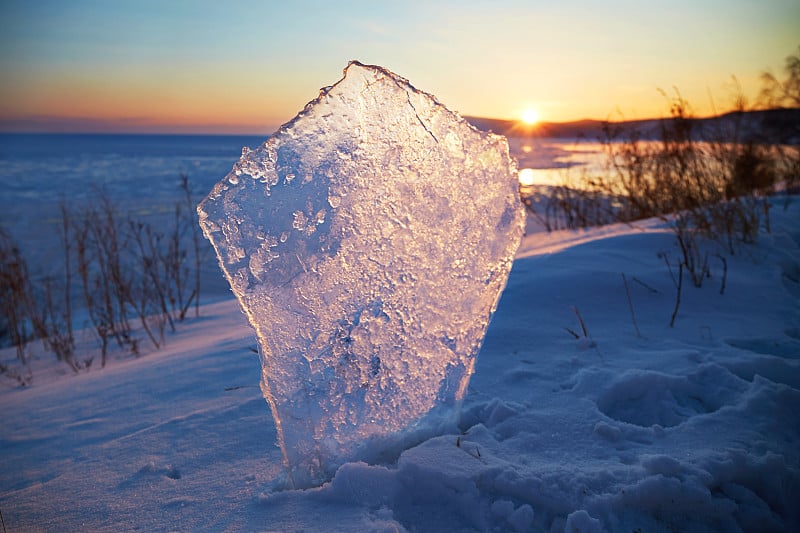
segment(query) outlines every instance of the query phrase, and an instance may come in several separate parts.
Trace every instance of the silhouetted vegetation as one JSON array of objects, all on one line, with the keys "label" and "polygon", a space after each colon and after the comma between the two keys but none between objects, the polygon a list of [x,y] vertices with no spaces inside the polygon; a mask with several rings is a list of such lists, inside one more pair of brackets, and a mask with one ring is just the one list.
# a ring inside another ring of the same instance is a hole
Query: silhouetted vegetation
[{"label": "silhouetted vegetation", "polygon": [[[123,214],[104,191],[98,189],[90,202],[82,206],[60,205],[60,259],[47,270],[58,274],[41,274],[34,279],[20,248],[11,236],[0,227],[0,278],[2,289],[0,304],[0,336],[15,347],[22,372],[0,366],[0,372],[13,377],[22,385],[30,382],[27,348],[33,340],[40,340],[46,349],[76,372],[91,367],[92,356],[76,357],[75,327],[89,327],[98,341],[101,367],[105,366],[109,349],[113,344],[121,350],[139,356],[142,341],[146,339],[157,349],[164,344],[166,330],[174,331],[177,323],[183,321],[194,302],[195,314],[199,316],[200,274],[200,239],[194,204],[187,176],[181,175],[182,200],[175,204],[174,215],[169,222],[156,224]],[[74,318],[79,314],[86,317],[82,325]]]},{"label": "silhouetted vegetation", "polygon": [[[605,174],[598,177],[583,176],[580,186],[572,186],[568,183],[554,189],[538,215],[548,229],[584,227],[618,221],[624,222],[651,217],[668,218],[676,227],[720,239],[732,253],[736,242],[753,242],[762,224],[768,227],[769,202],[765,199],[776,191],[776,187],[790,191],[796,189],[800,171],[797,145],[800,140],[800,117],[800,109],[779,109],[781,105],[798,106],[800,101],[800,48],[797,55],[786,58],[786,79],[780,81],[772,74],[765,74],[759,105],[774,108],[766,111],[751,112],[741,93],[734,98],[733,110],[715,119],[699,121],[694,117],[689,103],[676,91],[674,96],[664,95],[669,107],[669,116],[659,121],[655,138],[651,122],[625,123],[604,122],[600,138],[606,157]],[[639,128],[647,123],[647,131]]]},{"label": "silhouetted vegetation", "polygon": [[[657,217],[669,224],[675,235],[680,256],[674,267],[665,253],[664,259],[677,288],[676,305],[670,325],[674,324],[685,276],[698,288],[711,275],[709,243],[718,243],[726,253],[735,254],[740,244],[754,243],[761,231],[770,231],[769,216],[777,191],[800,192],[800,109],[787,109],[800,107],[800,50],[798,55],[787,57],[784,80],[765,73],[758,105],[772,109],[752,112],[741,92],[734,98],[732,111],[715,119],[700,121],[693,116],[690,105],[677,91],[671,96],[664,94],[669,106],[669,116],[658,122],[657,134],[637,128],[642,125],[652,128],[651,122],[618,124],[607,122],[602,127],[601,143],[605,154],[606,166],[604,174],[598,177],[584,176],[579,186],[564,185],[553,188],[547,198],[538,200],[539,207],[529,198],[522,198],[529,209],[548,229],[577,228]],[[723,291],[728,264],[720,252],[711,254],[723,267]]]}]

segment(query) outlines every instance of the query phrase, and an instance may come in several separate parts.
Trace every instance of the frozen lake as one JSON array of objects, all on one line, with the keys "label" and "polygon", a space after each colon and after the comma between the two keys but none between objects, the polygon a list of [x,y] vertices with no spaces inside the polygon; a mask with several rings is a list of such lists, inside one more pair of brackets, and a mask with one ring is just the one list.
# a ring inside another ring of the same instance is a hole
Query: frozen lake
[{"label": "frozen lake", "polygon": [[[242,147],[256,148],[267,136],[155,135],[56,134],[0,134],[0,180],[4,193],[0,198],[0,223],[24,243],[50,231],[40,225],[52,223],[54,217],[50,217],[61,201],[80,203],[94,197],[96,189],[102,189],[125,210],[142,215],[170,211],[175,201],[180,198],[179,175],[185,172],[198,199],[206,194],[217,181],[224,177],[241,154]],[[602,154],[599,144],[561,139],[508,138],[511,152],[518,162],[526,183],[551,183],[560,176],[565,168],[585,165],[598,166]]]},{"label": "frozen lake", "polygon": [[233,163],[240,155],[243,146],[255,146],[264,140],[260,137],[246,136],[126,135],[20,134],[0,134],[0,183],[4,191],[0,201],[0,224],[10,230],[24,247],[37,241],[40,236],[49,232],[47,226],[57,217],[48,215],[55,212],[60,202],[80,204],[90,198],[95,198],[98,189],[104,190],[124,210],[144,215],[171,209],[175,201],[180,198],[179,175],[186,172],[198,198],[231,169]]}]

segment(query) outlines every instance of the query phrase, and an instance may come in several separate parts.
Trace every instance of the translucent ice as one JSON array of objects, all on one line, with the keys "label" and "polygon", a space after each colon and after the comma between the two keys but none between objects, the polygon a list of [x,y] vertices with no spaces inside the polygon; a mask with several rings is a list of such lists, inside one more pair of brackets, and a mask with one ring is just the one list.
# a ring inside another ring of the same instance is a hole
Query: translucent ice
[{"label": "translucent ice", "polygon": [[360,457],[371,443],[412,428],[431,412],[455,407],[464,395],[482,339],[506,281],[523,229],[524,216],[518,196],[518,181],[505,138],[480,132],[404,79],[382,68],[351,62],[339,83],[321,90],[320,96],[256,150],[244,150],[241,158],[198,208],[202,228],[218,254],[220,265],[259,339],[262,366],[262,389],[274,417],[291,485],[308,487],[329,479],[342,462]]}]

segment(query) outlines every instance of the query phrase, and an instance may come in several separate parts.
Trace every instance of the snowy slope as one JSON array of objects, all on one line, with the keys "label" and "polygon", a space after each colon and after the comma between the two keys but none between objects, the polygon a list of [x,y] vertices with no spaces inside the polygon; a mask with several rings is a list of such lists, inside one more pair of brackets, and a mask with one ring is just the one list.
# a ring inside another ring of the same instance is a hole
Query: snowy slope
[{"label": "snowy slope", "polygon": [[[213,304],[170,339],[166,349],[132,361],[121,357],[104,370],[59,377],[53,367],[27,389],[12,388],[8,381],[0,391],[0,506],[8,531],[565,531],[800,531],[800,354],[800,198],[787,209],[773,208],[772,233],[727,260],[727,274],[712,260],[712,277],[700,288],[685,286],[675,328],[668,327],[676,292],[661,253],[678,260],[672,235],[659,223],[526,236],[481,352],[463,409],[459,432],[389,449],[380,464],[350,463],[342,466],[331,482],[315,490],[281,491],[282,470],[274,425],[258,388],[259,366],[253,335],[233,300]],[[567,328],[581,336],[580,313],[589,337],[576,339]]]}]

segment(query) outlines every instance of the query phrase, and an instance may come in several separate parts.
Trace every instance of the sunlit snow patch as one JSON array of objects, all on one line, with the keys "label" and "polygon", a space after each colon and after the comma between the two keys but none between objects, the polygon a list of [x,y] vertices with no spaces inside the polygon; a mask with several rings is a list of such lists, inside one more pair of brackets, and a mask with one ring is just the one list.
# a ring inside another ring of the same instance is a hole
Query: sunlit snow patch
[{"label": "sunlit snow patch", "polygon": [[259,339],[262,365],[262,391],[273,412],[291,486],[309,487],[329,479],[341,463],[360,457],[377,442],[414,428],[427,415],[452,412],[464,395],[482,339],[505,284],[523,231],[524,216],[518,196],[518,180],[505,138],[480,132],[404,79],[383,68],[351,62],[338,83],[324,89],[314,101],[256,150],[244,150],[241,159],[198,207],[202,229],[215,248],[224,273]]}]

